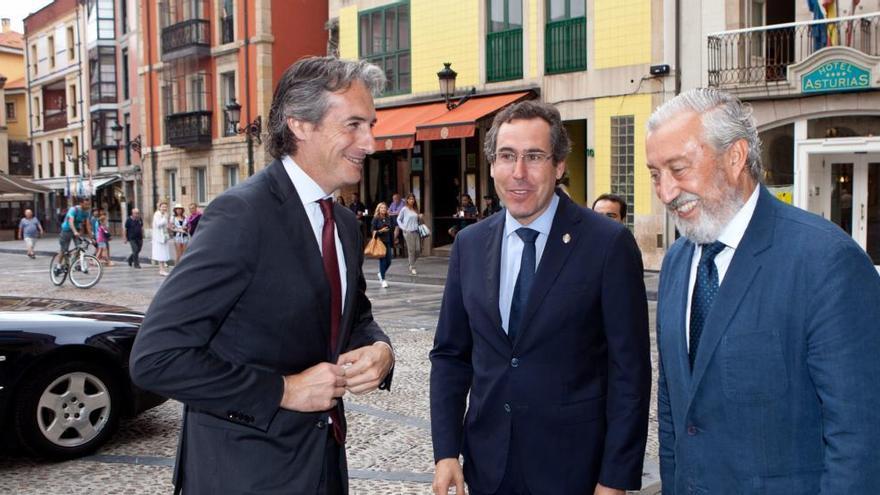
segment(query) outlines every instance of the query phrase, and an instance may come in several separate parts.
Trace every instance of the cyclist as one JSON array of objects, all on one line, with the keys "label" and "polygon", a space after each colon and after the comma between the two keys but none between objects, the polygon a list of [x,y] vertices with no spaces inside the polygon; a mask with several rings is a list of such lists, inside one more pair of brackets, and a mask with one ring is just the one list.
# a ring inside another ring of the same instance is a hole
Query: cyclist
[{"label": "cyclist", "polygon": [[72,206],[68,211],[61,226],[61,231],[59,237],[60,250],[59,255],[60,259],[64,259],[69,248],[70,241],[76,237],[84,236],[91,236],[91,226],[89,221],[89,211],[91,207],[91,199],[87,197],[80,198],[79,205]]}]

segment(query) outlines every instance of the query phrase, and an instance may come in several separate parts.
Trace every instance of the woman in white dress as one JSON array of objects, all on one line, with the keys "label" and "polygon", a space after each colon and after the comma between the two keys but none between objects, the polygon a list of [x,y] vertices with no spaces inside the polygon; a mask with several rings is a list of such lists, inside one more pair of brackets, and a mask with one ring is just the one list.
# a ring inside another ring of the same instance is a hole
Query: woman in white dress
[{"label": "woman in white dress", "polygon": [[152,259],[160,264],[159,274],[162,276],[168,276],[167,263],[170,258],[169,242],[171,237],[168,228],[168,202],[162,201],[158,204],[154,214],[152,224]]}]

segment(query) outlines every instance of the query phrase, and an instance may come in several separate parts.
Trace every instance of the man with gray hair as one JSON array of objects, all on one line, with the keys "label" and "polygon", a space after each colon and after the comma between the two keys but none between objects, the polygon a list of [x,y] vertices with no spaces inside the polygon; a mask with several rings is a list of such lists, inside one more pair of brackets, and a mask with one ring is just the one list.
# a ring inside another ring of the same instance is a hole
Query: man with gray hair
[{"label": "man with gray hair", "polygon": [[749,107],[727,93],[710,89],[696,89],[682,94],[657,109],[649,120],[646,144],[648,167],[658,198],[665,204],[682,236],[668,251],[661,269],[656,322],[659,357],[658,407],[661,475],[664,494],[783,493],[812,494],[870,493],[876,490],[876,479],[880,472],[880,424],[875,417],[880,407],[880,278],[865,252],[848,235],[828,221],[775,199],[761,183],[763,175],[757,129]]},{"label": "man with gray hair", "polygon": [[146,315],[131,354],[131,376],[137,385],[185,403],[185,411],[175,471],[175,487],[185,493],[276,493],[343,494],[348,492],[345,445],[346,428],[342,399],[346,391],[358,394],[389,387],[394,356],[388,338],[373,320],[362,270],[362,239],[354,214],[332,201],[335,190],[360,182],[365,158],[374,150],[373,126],[377,118],[371,95],[380,93],[385,81],[383,71],[368,62],[311,57],[298,61],[283,74],[275,90],[268,121],[267,151],[276,159],[262,171],[216,198],[206,210],[184,258],[160,289]]}]

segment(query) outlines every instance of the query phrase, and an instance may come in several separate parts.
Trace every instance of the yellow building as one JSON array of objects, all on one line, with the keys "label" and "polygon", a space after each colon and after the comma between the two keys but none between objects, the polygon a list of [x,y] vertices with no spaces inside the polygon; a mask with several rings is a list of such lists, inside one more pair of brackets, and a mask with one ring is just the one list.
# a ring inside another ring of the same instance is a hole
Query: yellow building
[{"label": "yellow building", "polygon": [[[645,123],[653,108],[675,95],[674,78],[674,41],[665,44],[669,24],[675,21],[660,0],[454,0],[446,1],[330,0],[331,40],[341,58],[363,58],[383,66],[390,81],[384,97],[378,99],[379,119],[376,129],[377,154],[369,161],[360,193],[367,206],[390,199],[392,192],[416,192],[433,232],[432,247],[441,253],[451,239],[445,235],[461,193],[467,193],[477,201],[495,191],[481,147],[493,115],[506,104],[533,97],[554,104],[561,112],[574,146],[567,162],[567,188],[575,202],[588,206],[600,194],[612,192],[624,197],[629,206],[628,222],[645,256],[646,267],[658,270],[667,240],[665,211],[654,195],[646,169],[643,146]],[[447,62],[457,74],[453,103],[472,91],[465,103],[449,111],[441,95],[438,74]]]},{"label": "yellow building", "polygon": [[0,20],[0,77],[5,78],[5,84],[0,85],[0,99],[3,103],[3,107],[0,111],[0,171],[20,175],[30,175],[30,170],[20,168],[30,163],[28,151],[23,149],[22,145],[27,146],[27,121],[19,116],[25,113],[24,78],[25,67],[22,34],[13,32],[10,27],[10,21],[7,17]]}]

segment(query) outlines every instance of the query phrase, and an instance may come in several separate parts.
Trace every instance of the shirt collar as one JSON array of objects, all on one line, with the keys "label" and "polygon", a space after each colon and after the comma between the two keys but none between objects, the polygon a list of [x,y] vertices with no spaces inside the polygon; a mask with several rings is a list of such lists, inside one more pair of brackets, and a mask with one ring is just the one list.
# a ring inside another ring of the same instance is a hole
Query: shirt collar
[{"label": "shirt collar", "polygon": [[760,186],[756,185],[750,197],[733,218],[725,227],[717,239],[735,250],[742,239],[753,215],[755,210],[759,194]]},{"label": "shirt collar", "polygon": [[289,155],[285,155],[281,160],[285,170],[290,178],[301,200],[304,205],[316,202],[319,200],[332,197],[332,193],[328,194],[307,174],[299,167]]},{"label": "shirt collar", "polygon": [[[525,227],[538,231],[540,234],[549,235],[552,224],[559,202],[559,197],[554,193],[549,206],[540,216],[531,223]],[[515,232],[518,228],[524,227],[521,223],[514,219],[508,209],[505,212],[505,225],[504,236],[506,237]]]}]

